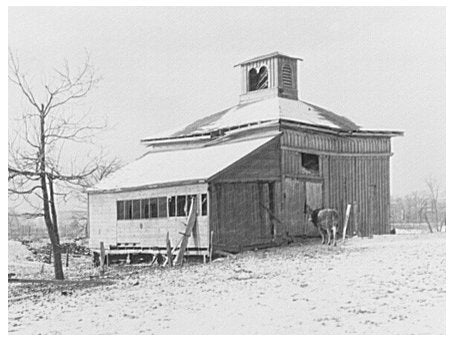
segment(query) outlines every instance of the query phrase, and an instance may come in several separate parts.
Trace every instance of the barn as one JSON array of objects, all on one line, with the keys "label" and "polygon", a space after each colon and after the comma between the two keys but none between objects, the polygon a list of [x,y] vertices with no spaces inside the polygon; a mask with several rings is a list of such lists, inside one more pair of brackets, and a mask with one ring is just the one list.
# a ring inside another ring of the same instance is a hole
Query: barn
[{"label": "barn", "polygon": [[90,246],[94,252],[98,252],[102,241],[108,254],[155,253],[165,250],[167,232],[172,245],[176,245],[184,233],[191,205],[196,209],[196,222],[188,241],[187,254],[207,256],[212,250],[237,252],[248,249],[277,245],[285,240],[318,235],[308,219],[306,208],[330,207],[339,210],[343,221],[348,203],[353,207],[354,219],[349,220],[347,233],[384,234],[390,232],[390,176],[391,138],[403,134],[397,131],[365,130],[345,117],[298,99],[298,64],[301,59],[275,52],[242,62],[236,66],[240,69],[242,86],[238,104],[234,106],[196,121],[165,136],[143,138],[141,142],[146,148],[144,155],[119,170],[88,191],[88,210],[90,234]]}]

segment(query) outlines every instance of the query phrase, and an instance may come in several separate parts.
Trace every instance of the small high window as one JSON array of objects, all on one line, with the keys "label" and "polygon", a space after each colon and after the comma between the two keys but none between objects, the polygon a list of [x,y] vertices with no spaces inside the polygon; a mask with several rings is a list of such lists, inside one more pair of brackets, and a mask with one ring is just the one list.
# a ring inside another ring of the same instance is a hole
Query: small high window
[{"label": "small high window", "polygon": [[304,171],[313,174],[319,174],[319,156],[315,154],[301,153],[302,159],[302,167]]},{"label": "small high window", "polygon": [[176,215],[176,197],[174,196],[168,198],[168,203],[169,217],[175,217]]},{"label": "small high window", "polygon": [[165,197],[162,197],[158,198],[158,217],[162,218],[163,217],[167,217],[167,198]]},{"label": "small high window", "polygon": [[158,198],[151,198],[150,201],[150,216],[151,218],[155,218],[158,217]]},{"label": "small high window", "polygon": [[123,220],[124,218],[124,201],[117,201],[117,220]]},{"label": "small high window", "polygon": [[[157,197],[144,199],[124,200],[116,201],[117,216],[117,220],[131,220],[148,219],[174,217],[184,217],[188,216],[193,200],[197,199],[197,194],[191,194],[189,195],[182,195],[167,197]],[[202,194],[202,212],[199,211],[199,206],[197,206],[197,214],[207,215],[207,194]]]},{"label": "small high window", "polygon": [[141,213],[140,218],[143,219],[149,219],[150,217],[150,199],[142,199],[141,202]]},{"label": "small high window", "polygon": [[192,195],[188,195],[187,197],[185,209],[186,215],[189,215],[192,203],[193,203],[193,199],[194,201],[195,202],[197,195],[193,194]]},{"label": "small high window", "polygon": [[201,215],[206,217],[208,209],[207,194],[205,193],[201,195],[202,206],[201,210],[202,209]]},{"label": "small high window", "polygon": [[140,206],[141,201],[139,200],[133,200],[132,205],[133,203],[133,214],[132,219],[140,219]]},{"label": "small high window", "polygon": [[185,208],[186,206],[186,196],[177,196],[177,216],[181,217],[182,216],[186,216]]},{"label": "small high window", "polygon": [[131,200],[127,200],[126,202],[125,200],[125,206],[124,219],[128,219],[126,220],[132,219],[132,202]]}]

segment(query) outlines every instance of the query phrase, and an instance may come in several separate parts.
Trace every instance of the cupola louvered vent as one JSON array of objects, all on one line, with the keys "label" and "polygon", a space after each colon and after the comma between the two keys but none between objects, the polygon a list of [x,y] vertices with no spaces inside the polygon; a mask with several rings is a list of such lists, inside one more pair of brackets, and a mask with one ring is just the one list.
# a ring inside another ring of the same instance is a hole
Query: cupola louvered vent
[{"label": "cupola louvered vent", "polygon": [[282,72],[283,86],[287,88],[291,88],[293,87],[292,76],[292,71],[289,65],[287,64],[286,63],[283,67]]},{"label": "cupola louvered vent", "polygon": [[241,67],[242,77],[242,83],[240,99],[240,103],[246,103],[274,96],[290,99],[298,100],[298,67],[297,62],[302,59],[288,56],[277,52],[272,53],[251,59],[236,65]]}]

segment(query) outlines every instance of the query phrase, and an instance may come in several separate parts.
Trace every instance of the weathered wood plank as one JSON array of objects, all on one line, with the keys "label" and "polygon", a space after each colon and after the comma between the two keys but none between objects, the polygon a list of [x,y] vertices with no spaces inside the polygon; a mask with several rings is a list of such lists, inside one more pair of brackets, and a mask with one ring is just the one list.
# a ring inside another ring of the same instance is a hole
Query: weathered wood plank
[{"label": "weathered wood plank", "polygon": [[347,228],[348,223],[350,214],[351,204],[348,204],[347,207],[346,211],[344,224],[343,226],[343,230],[342,239],[344,243],[345,239]]},{"label": "weathered wood plank", "polygon": [[176,266],[181,266],[183,263],[183,257],[187,247],[189,238],[191,235],[192,231],[194,228],[197,221],[197,197],[196,197],[192,199],[192,200],[187,223],[186,227],[180,247],[179,251],[176,258],[175,263]]}]

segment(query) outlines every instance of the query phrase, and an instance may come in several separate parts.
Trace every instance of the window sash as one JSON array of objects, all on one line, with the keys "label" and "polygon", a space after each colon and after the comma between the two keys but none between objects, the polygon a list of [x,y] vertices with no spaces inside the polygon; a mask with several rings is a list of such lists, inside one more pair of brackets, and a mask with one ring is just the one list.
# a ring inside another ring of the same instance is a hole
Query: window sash
[{"label": "window sash", "polygon": [[140,214],[141,208],[140,210],[141,204],[140,206],[141,201],[139,200],[133,200],[132,203],[132,219],[135,220],[140,219]]},{"label": "window sash", "polygon": [[150,218],[157,218],[158,216],[158,205],[157,198],[151,198],[150,201]]},{"label": "window sash", "polygon": [[124,220],[125,212],[125,205],[124,201],[117,201],[117,220]]},{"label": "window sash", "polygon": [[186,209],[185,211],[186,203],[186,197],[184,194],[183,196],[179,195],[178,197],[177,195],[177,216],[181,217],[182,216],[186,216]]},{"label": "window sash", "polygon": [[201,200],[202,204],[201,209],[201,215],[203,216],[207,216],[208,210],[208,197],[206,193],[203,193],[201,196]]},{"label": "window sash", "polygon": [[167,197],[159,197],[158,199],[157,197],[158,203],[158,217],[161,218],[166,218],[168,209],[167,208]]}]

